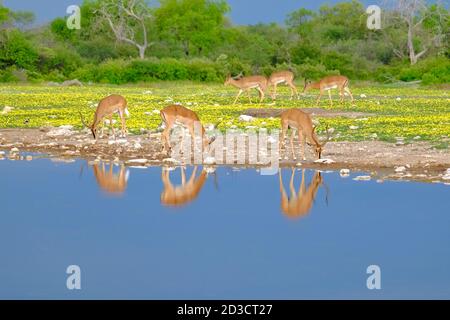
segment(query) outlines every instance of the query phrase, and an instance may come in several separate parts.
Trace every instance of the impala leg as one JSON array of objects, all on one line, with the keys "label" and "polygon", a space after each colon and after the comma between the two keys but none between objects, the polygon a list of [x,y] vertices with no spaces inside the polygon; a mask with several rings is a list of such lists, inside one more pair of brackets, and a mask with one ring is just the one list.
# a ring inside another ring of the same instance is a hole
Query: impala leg
[{"label": "impala leg", "polygon": [[189,180],[188,183],[190,185],[192,185],[194,183],[197,173],[198,168],[196,165],[193,170]]},{"label": "impala leg", "polygon": [[122,112],[120,112],[119,115],[120,116],[121,124],[122,136],[125,137],[127,132],[126,126],[124,113]]},{"label": "impala leg", "polygon": [[244,90],[240,89],[233,103],[233,105],[236,104],[236,103],[243,91]]},{"label": "impala leg", "polygon": [[301,183],[298,194],[298,197],[300,197],[304,195],[306,190],[305,189],[305,169],[302,169],[302,176]]},{"label": "impala leg", "polygon": [[302,130],[299,129],[298,132],[298,136],[299,142],[301,146],[302,154],[302,159],[305,160],[306,160],[305,153],[305,138],[303,134]]},{"label": "impala leg", "polygon": [[113,117],[112,113],[109,117],[110,125],[110,130],[111,128],[113,138],[115,139],[115,133],[113,123]]},{"label": "impala leg", "polygon": [[166,126],[164,130],[161,135],[162,143],[163,147],[163,151],[169,152],[171,148],[170,141],[170,133],[171,123],[169,127],[169,123],[166,123]]},{"label": "impala leg", "polygon": [[290,100],[292,100],[294,96],[294,93],[296,90],[295,86],[291,83],[293,82],[286,82],[287,84],[290,88],[291,93],[290,98]]},{"label": "impala leg", "polygon": [[331,90],[328,90],[328,93],[331,106],[332,108],[333,104],[331,94]]},{"label": "impala leg", "polygon": [[263,90],[259,87],[256,89],[259,91],[260,97],[260,102],[261,104],[264,99],[265,95]]},{"label": "impala leg", "polygon": [[290,193],[291,197],[295,195],[296,194],[295,189],[294,182],[295,174],[295,170],[293,167],[292,170],[290,181],[290,185],[289,183],[290,189]]},{"label": "impala leg", "polygon": [[291,81],[289,84],[290,88],[291,86],[292,93],[292,97],[295,94],[298,100],[300,97],[298,91],[294,83]]},{"label": "impala leg", "polygon": [[342,88],[341,87],[339,92],[340,98],[340,102],[343,103],[344,101],[345,96],[344,93],[344,89]]},{"label": "impala leg", "polygon": [[321,89],[318,97],[318,98],[316,102],[316,106],[318,106],[322,95],[323,95],[323,91]]},{"label": "impala leg", "polygon": [[245,90],[247,91],[247,93],[250,105],[252,103],[250,91],[249,89]]},{"label": "impala leg", "polygon": [[287,198],[287,197],[284,187],[282,177],[282,172],[280,168],[278,170],[279,179],[280,191],[281,195],[282,193],[282,198]]},{"label": "impala leg", "polygon": [[183,167],[179,168],[181,169],[181,183],[183,187],[186,183],[186,179],[185,168]]},{"label": "impala leg", "polygon": [[[281,141],[281,146],[279,147],[284,148],[285,148],[285,146],[286,132],[288,127],[287,124],[283,123],[282,122],[282,126]],[[280,154],[281,156],[282,152],[280,149]],[[285,156],[286,154],[286,149],[285,151]]]},{"label": "impala leg", "polygon": [[353,96],[349,88],[347,87],[345,87],[344,90],[350,95],[352,104],[353,106],[354,100]]},{"label": "impala leg", "polygon": [[276,99],[277,91],[277,84],[274,84],[273,87],[273,91],[272,98],[275,102]]},{"label": "impala leg", "polygon": [[296,159],[295,154],[294,146],[293,142],[294,136],[294,131],[291,127],[291,130],[290,143],[292,156],[294,160]]}]

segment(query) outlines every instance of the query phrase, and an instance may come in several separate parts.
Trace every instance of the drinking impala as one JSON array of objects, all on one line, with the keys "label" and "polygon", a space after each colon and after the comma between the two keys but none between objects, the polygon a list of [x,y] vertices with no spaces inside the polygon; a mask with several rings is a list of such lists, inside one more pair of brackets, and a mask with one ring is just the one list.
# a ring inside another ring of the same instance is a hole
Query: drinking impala
[{"label": "drinking impala", "polygon": [[240,96],[243,92],[247,92],[250,103],[252,103],[250,95],[250,89],[255,89],[259,92],[260,100],[260,104],[264,100],[265,92],[268,85],[268,81],[266,77],[257,75],[238,78],[234,78],[229,75],[225,81],[224,85],[231,85],[239,89],[238,93],[233,103],[234,106]]},{"label": "drinking impala", "polygon": [[82,113],[80,111],[81,120],[84,126],[90,128],[95,140],[97,137],[97,130],[99,125],[105,117],[109,117],[109,123],[112,130],[113,136],[115,136],[113,123],[112,119],[114,114],[118,114],[121,120],[122,130],[122,135],[125,136],[127,131],[125,121],[125,115],[130,116],[127,107],[127,101],[123,96],[114,94],[102,99],[99,103],[94,116],[94,120],[92,125],[87,125],[85,121]]},{"label": "drinking impala", "polygon": [[294,73],[290,71],[278,71],[280,72],[275,72],[270,75],[268,82],[269,82],[269,86],[273,86],[272,99],[276,101],[277,88],[278,84],[283,84],[283,83],[289,86],[291,90],[291,94],[290,98],[292,101],[292,99],[294,95],[294,92],[298,99],[299,96],[293,80],[294,80]]},{"label": "drinking impala", "polygon": [[320,160],[323,149],[325,145],[330,139],[328,129],[328,127],[326,131],[327,135],[327,139],[324,143],[320,143],[315,131],[316,127],[313,124],[310,115],[304,112],[299,109],[289,109],[281,113],[282,140],[281,143],[282,147],[285,147],[285,142],[287,130],[291,128],[290,146],[291,144],[292,155],[295,160],[294,146],[293,142],[294,136],[294,130],[296,130],[298,134],[298,141],[302,148],[302,159],[306,161],[305,154],[305,143],[307,139],[314,148],[315,155]]},{"label": "drinking impala", "polygon": [[308,82],[305,78],[305,84],[303,94],[305,94],[308,90],[313,89],[319,89],[320,91],[316,104],[317,106],[319,103],[321,98],[324,93],[324,91],[328,91],[330,101],[332,107],[333,104],[331,94],[331,89],[338,89],[341,100],[340,98],[341,104],[344,100],[345,93],[350,94],[352,104],[354,101],[353,95],[348,87],[349,83],[349,79],[344,76],[338,75],[336,76],[328,76],[324,78],[317,82]]},{"label": "drinking impala", "polygon": [[206,149],[214,140],[214,138],[208,139],[204,126],[202,125],[198,116],[195,112],[183,106],[179,105],[169,105],[160,111],[160,115],[165,127],[164,131],[163,131],[161,136],[163,148],[164,151],[168,152],[171,150],[170,137],[170,133],[173,128],[177,123],[182,125],[188,129],[193,140],[196,136],[195,134],[196,132],[195,127],[197,126],[200,132],[199,133],[202,139],[203,149]]}]

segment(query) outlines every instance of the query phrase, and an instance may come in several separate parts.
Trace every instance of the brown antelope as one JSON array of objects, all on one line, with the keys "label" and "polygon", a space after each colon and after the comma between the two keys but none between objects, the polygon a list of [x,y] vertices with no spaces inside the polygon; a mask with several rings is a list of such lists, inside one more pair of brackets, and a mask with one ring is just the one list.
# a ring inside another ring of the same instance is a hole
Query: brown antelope
[{"label": "brown antelope", "polygon": [[265,92],[267,88],[268,84],[268,79],[264,76],[258,76],[260,75],[253,76],[243,77],[236,79],[228,75],[223,85],[231,85],[239,89],[239,91],[233,103],[233,105],[236,103],[240,96],[243,92],[247,92],[250,103],[252,103],[250,95],[250,89],[255,89],[259,92],[260,100],[260,104],[264,100]]},{"label": "brown antelope", "polygon": [[161,204],[169,206],[180,206],[185,205],[197,198],[203,186],[207,179],[207,172],[203,169],[201,173],[197,178],[197,167],[194,167],[193,171],[188,181],[186,183],[186,178],[185,169],[181,168],[181,186],[174,186],[170,179],[170,171],[163,168],[162,171],[161,177],[164,189],[161,194]]},{"label": "brown antelope", "polygon": [[126,190],[129,176],[129,171],[122,165],[120,169],[119,173],[113,173],[113,164],[110,164],[109,170],[106,169],[105,163],[104,162],[100,168],[99,164],[93,164],[94,175],[98,184],[102,190],[108,193],[120,195]]},{"label": "brown antelope", "polygon": [[293,143],[294,135],[294,131],[293,129],[297,130],[298,136],[298,141],[302,148],[302,159],[306,161],[305,154],[305,140],[307,139],[314,148],[315,155],[320,160],[323,149],[325,145],[330,139],[328,129],[328,127],[326,131],[327,135],[327,139],[324,143],[320,143],[315,131],[316,127],[313,124],[310,115],[304,112],[299,109],[289,109],[281,112],[282,141],[281,145],[284,147],[285,145],[286,134],[288,129],[291,128],[290,146],[291,144],[292,154],[293,158],[295,159],[294,147]]},{"label": "brown antelope", "polygon": [[298,99],[299,97],[298,92],[293,81],[294,80],[294,76],[293,72],[289,71],[278,71],[280,72],[275,72],[270,75],[268,82],[269,82],[269,86],[273,86],[272,99],[276,101],[277,85],[280,84],[284,83],[286,84],[290,87],[291,91],[291,95],[290,99],[292,100],[292,99],[294,95],[294,92]]},{"label": "brown antelope", "polygon": [[163,148],[167,153],[171,150],[170,137],[170,133],[173,128],[175,124],[179,123],[186,127],[189,131],[191,135],[192,139],[195,139],[195,127],[197,126],[200,130],[199,134],[202,136],[203,149],[206,149],[214,140],[214,138],[208,139],[206,135],[205,129],[201,123],[199,118],[197,114],[193,111],[180,105],[169,105],[160,111],[160,115],[163,122],[165,128],[161,136]]},{"label": "brown antelope", "polygon": [[303,93],[304,95],[308,90],[313,89],[319,89],[320,93],[315,105],[318,105],[323,94],[325,90],[328,91],[330,101],[332,107],[333,104],[331,94],[331,89],[338,89],[341,100],[340,98],[341,104],[344,100],[344,96],[346,92],[351,96],[351,101],[353,104],[354,100],[353,95],[348,87],[349,83],[349,79],[347,77],[339,75],[334,76],[328,76],[324,78],[317,82],[307,82],[306,78]]},{"label": "brown antelope", "polygon": [[297,218],[302,217],[308,214],[311,209],[318,190],[320,186],[323,182],[323,180],[319,171],[316,171],[307,190],[305,184],[305,169],[302,170],[302,177],[301,184],[297,193],[295,189],[294,184],[295,169],[293,167],[290,182],[290,197],[288,197],[284,187],[282,177],[281,170],[279,170],[279,179],[281,198],[281,209],[284,214],[290,218]]},{"label": "brown antelope", "polygon": [[121,120],[122,130],[122,135],[125,136],[127,132],[125,121],[125,115],[129,116],[126,99],[123,96],[114,94],[109,96],[102,99],[99,103],[97,107],[92,125],[87,125],[82,114],[80,111],[81,120],[84,126],[90,128],[95,140],[97,137],[97,130],[99,125],[105,117],[108,117],[113,136],[115,136],[113,123],[112,119],[114,114],[118,113]]}]

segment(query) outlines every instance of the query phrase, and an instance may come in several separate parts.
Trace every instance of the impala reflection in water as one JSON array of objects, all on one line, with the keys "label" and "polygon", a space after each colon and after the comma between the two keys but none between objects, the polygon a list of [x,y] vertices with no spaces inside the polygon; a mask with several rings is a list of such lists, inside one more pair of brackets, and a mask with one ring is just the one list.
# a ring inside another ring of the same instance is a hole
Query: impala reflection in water
[{"label": "impala reflection in water", "polygon": [[[1,182],[0,187],[0,250],[2,257],[0,268],[0,298],[14,299],[77,299],[233,299],[400,298],[450,299],[450,232],[448,185],[427,183],[358,181],[351,179],[363,173],[351,172],[349,178],[342,178],[339,173],[286,168],[273,175],[261,175],[257,168],[216,167],[220,190],[215,187],[215,178],[209,166],[178,168],[171,171],[161,167],[137,168],[98,162],[90,166],[80,178],[80,165],[84,166],[84,159],[70,163],[53,162],[36,156],[33,161],[0,161]],[[82,271],[82,289],[76,292],[66,288],[66,271],[68,265],[79,265]],[[367,290],[367,267],[371,265],[379,265],[382,273],[381,290]],[[334,197],[327,205],[327,184]],[[175,205],[183,214],[171,214]],[[43,201],[50,194],[52,201]]]},{"label": "impala reflection in water", "polygon": [[127,187],[129,176],[129,170],[122,164],[118,172],[114,172],[114,165],[109,163],[109,169],[104,162],[98,165],[97,163],[92,165],[93,170],[96,181],[101,190],[109,194],[114,195],[120,195],[124,193]]},{"label": "impala reflection in water", "polygon": [[281,170],[279,172],[279,178],[281,198],[281,209],[284,214],[290,218],[298,218],[307,215],[311,209],[315,199],[318,189],[323,183],[323,179],[319,171],[315,171],[307,189],[305,186],[305,169],[302,169],[301,183],[297,193],[294,184],[295,170],[293,167],[292,170],[289,186],[290,194],[289,198],[284,187]]},{"label": "impala reflection in water", "polygon": [[186,205],[191,202],[197,198],[205,183],[207,178],[208,174],[204,168],[202,170],[199,176],[197,176],[197,171],[198,167],[195,166],[188,181],[186,181],[186,171],[184,167],[180,167],[181,175],[181,185],[173,185],[171,181],[170,176],[171,168],[162,168],[161,178],[163,185],[163,190],[161,194],[161,204],[168,206],[182,206]]}]

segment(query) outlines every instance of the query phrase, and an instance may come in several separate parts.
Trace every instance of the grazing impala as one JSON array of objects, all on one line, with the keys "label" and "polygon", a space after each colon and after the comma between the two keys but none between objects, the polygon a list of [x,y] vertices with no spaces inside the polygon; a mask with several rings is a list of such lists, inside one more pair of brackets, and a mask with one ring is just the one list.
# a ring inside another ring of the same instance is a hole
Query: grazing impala
[{"label": "grazing impala", "polygon": [[164,188],[161,194],[161,204],[169,206],[181,206],[186,204],[196,199],[200,192],[207,178],[207,172],[203,169],[201,173],[197,178],[197,167],[194,167],[193,171],[188,181],[186,183],[186,178],[185,169],[181,168],[181,186],[174,186],[170,179],[170,171],[163,168],[161,177],[163,184]]},{"label": "grazing impala", "polygon": [[198,116],[195,112],[180,105],[169,105],[160,111],[160,115],[164,124],[165,128],[161,136],[163,148],[167,153],[171,150],[170,137],[170,133],[173,128],[175,124],[179,123],[186,127],[189,131],[191,135],[192,139],[195,139],[195,128],[197,125],[200,131],[199,134],[201,135],[203,144],[203,149],[206,149],[214,140],[214,138],[210,139],[207,138],[205,130]]},{"label": "grazing impala", "polygon": [[320,93],[316,103],[318,105],[323,94],[325,90],[328,91],[329,98],[330,100],[331,106],[333,105],[331,95],[331,89],[338,89],[341,100],[340,98],[341,104],[344,100],[344,96],[346,92],[350,95],[352,103],[354,102],[353,96],[349,88],[348,89],[349,80],[347,77],[338,75],[336,76],[328,76],[324,78],[317,82],[307,82],[306,78],[305,83],[303,94],[311,89],[319,89]]},{"label": "grazing impala", "polygon": [[240,96],[243,92],[247,92],[250,103],[252,103],[250,95],[250,89],[255,89],[259,92],[260,100],[260,104],[263,100],[265,95],[264,93],[267,89],[268,81],[266,77],[257,75],[255,76],[242,77],[238,79],[233,78],[230,74],[225,81],[224,85],[231,85],[239,89],[239,91],[233,103],[234,106]]},{"label": "grazing impala", "polygon": [[294,95],[294,92],[298,99],[299,97],[298,92],[293,81],[294,80],[294,76],[293,72],[289,71],[278,71],[280,72],[275,72],[270,75],[268,82],[269,80],[269,86],[273,86],[272,99],[274,100],[276,99],[277,85],[280,84],[284,83],[288,85],[290,87],[291,91],[291,95],[290,99],[292,100],[292,99]]},{"label": "grazing impala", "polygon": [[293,158],[295,159],[294,147],[293,143],[294,135],[294,129],[297,130],[298,136],[298,141],[302,148],[302,159],[306,161],[305,154],[305,139],[309,140],[310,144],[314,146],[314,151],[318,159],[320,160],[323,149],[325,145],[328,141],[330,139],[328,129],[328,127],[326,131],[327,135],[327,139],[324,143],[320,143],[315,132],[316,127],[314,127],[311,119],[310,115],[304,112],[299,109],[289,109],[281,113],[282,140],[281,144],[283,148],[285,145],[286,134],[288,129],[291,128],[290,146],[291,144],[292,154]]},{"label": "grazing impala", "polygon": [[118,95],[110,95],[100,101],[97,108],[94,116],[94,120],[92,125],[87,125],[82,114],[80,111],[81,120],[84,126],[90,128],[95,140],[97,137],[97,130],[99,125],[105,117],[109,117],[109,122],[114,136],[115,136],[113,123],[112,119],[114,114],[118,113],[121,120],[122,128],[122,135],[125,136],[127,132],[125,122],[125,115],[129,116],[126,99],[122,96]]},{"label": "grazing impala", "polygon": [[129,171],[122,165],[120,169],[119,173],[114,173],[112,164],[111,163],[108,171],[106,167],[104,162],[100,168],[99,164],[93,164],[94,175],[98,184],[102,190],[108,193],[120,195],[126,190],[129,176]]},{"label": "grazing impala", "polygon": [[290,197],[288,197],[284,187],[282,177],[281,170],[279,170],[279,179],[281,198],[281,209],[284,214],[290,218],[297,218],[302,217],[308,214],[311,209],[315,199],[318,190],[320,186],[323,182],[323,180],[319,171],[315,172],[310,184],[306,190],[305,185],[305,169],[302,170],[302,177],[301,184],[297,193],[295,191],[294,182],[295,170],[293,167],[290,182]]}]

